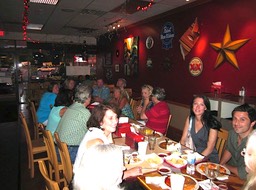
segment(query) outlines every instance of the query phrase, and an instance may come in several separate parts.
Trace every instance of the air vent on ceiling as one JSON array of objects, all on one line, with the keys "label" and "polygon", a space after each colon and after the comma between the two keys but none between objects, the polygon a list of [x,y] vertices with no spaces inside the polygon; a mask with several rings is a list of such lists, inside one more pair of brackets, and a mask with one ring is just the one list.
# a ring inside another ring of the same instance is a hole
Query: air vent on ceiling
[{"label": "air vent on ceiling", "polygon": [[81,10],[80,14],[83,15],[88,14],[86,15],[91,15],[102,16],[108,12],[97,10],[88,9],[84,9],[82,10]]},{"label": "air vent on ceiling", "polygon": [[94,33],[92,32],[99,30],[97,29],[90,28],[86,28],[84,27],[85,28],[75,27],[69,26],[65,26],[65,28],[73,29],[78,31],[80,33],[87,34]]}]

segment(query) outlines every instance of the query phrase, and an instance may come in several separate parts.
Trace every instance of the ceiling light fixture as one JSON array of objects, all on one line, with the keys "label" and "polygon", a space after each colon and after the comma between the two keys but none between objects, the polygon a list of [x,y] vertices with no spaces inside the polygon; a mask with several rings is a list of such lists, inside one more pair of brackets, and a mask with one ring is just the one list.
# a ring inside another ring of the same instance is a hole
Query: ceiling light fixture
[{"label": "ceiling light fixture", "polygon": [[41,30],[43,26],[42,24],[33,24],[29,23],[27,26],[27,29],[34,30]]},{"label": "ceiling light fixture", "polygon": [[45,4],[56,5],[57,4],[59,0],[30,0],[30,3],[36,3]]},{"label": "ceiling light fixture", "polygon": [[123,19],[119,19],[105,26],[107,28],[108,32],[111,32],[112,30],[116,30],[121,27],[121,24],[118,23]]}]

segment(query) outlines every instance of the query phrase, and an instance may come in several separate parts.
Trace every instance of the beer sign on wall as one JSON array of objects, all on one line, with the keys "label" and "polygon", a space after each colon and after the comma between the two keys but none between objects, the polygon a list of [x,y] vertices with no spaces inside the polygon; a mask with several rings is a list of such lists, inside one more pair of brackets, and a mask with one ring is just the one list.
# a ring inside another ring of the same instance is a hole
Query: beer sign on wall
[{"label": "beer sign on wall", "polygon": [[195,57],[193,58],[192,58],[189,64],[189,71],[192,76],[199,76],[202,72],[203,68],[203,64],[200,58],[199,57]]},{"label": "beer sign on wall", "polygon": [[162,42],[162,48],[167,50],[171,48],[172,48],[172,41],[174,37],[175,33],[174,31],[174,27],[172,23],[170,22],[166,22],[168,23],[165,23],[162,29],[161,33],[160,38]]}]

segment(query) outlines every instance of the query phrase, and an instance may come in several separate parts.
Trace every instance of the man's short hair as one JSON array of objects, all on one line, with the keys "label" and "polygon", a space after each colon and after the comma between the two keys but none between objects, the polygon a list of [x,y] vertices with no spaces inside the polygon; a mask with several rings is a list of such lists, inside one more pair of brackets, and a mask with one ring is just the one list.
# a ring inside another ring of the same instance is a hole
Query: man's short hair
[{"label": "man's short hair", "polygon": [[247,112],[249,117],[250,121],[253,122],[256,120],[256,110],[248,104],[246,103],[244,104],[243,104],[239,106],[238,106],[235,108],[234,109],[232,112],[232,118],[234,115],[234,113],[238,111],[239,112]]}]

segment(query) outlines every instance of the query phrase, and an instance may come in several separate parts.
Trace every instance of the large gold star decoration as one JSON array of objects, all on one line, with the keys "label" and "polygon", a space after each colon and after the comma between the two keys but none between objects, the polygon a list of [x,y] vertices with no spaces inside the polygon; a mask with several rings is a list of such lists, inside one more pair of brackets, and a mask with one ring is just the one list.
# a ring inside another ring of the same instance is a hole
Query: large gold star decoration
[{"label": "large gold star decoration", "polygon": [[228,24],[227,27],[224,37],[224,38],[222,43],[210,43],[210,44],[213,48],[215,50],[219,53],[216,60],[215,67],[216,68],[218,67],[226,60],[239,70],[239,68],[238,63],[235,54],[235,52],[250,40],[248,39],[244,39],[232,41],[231,42],[231,38],[229,26]]}]

